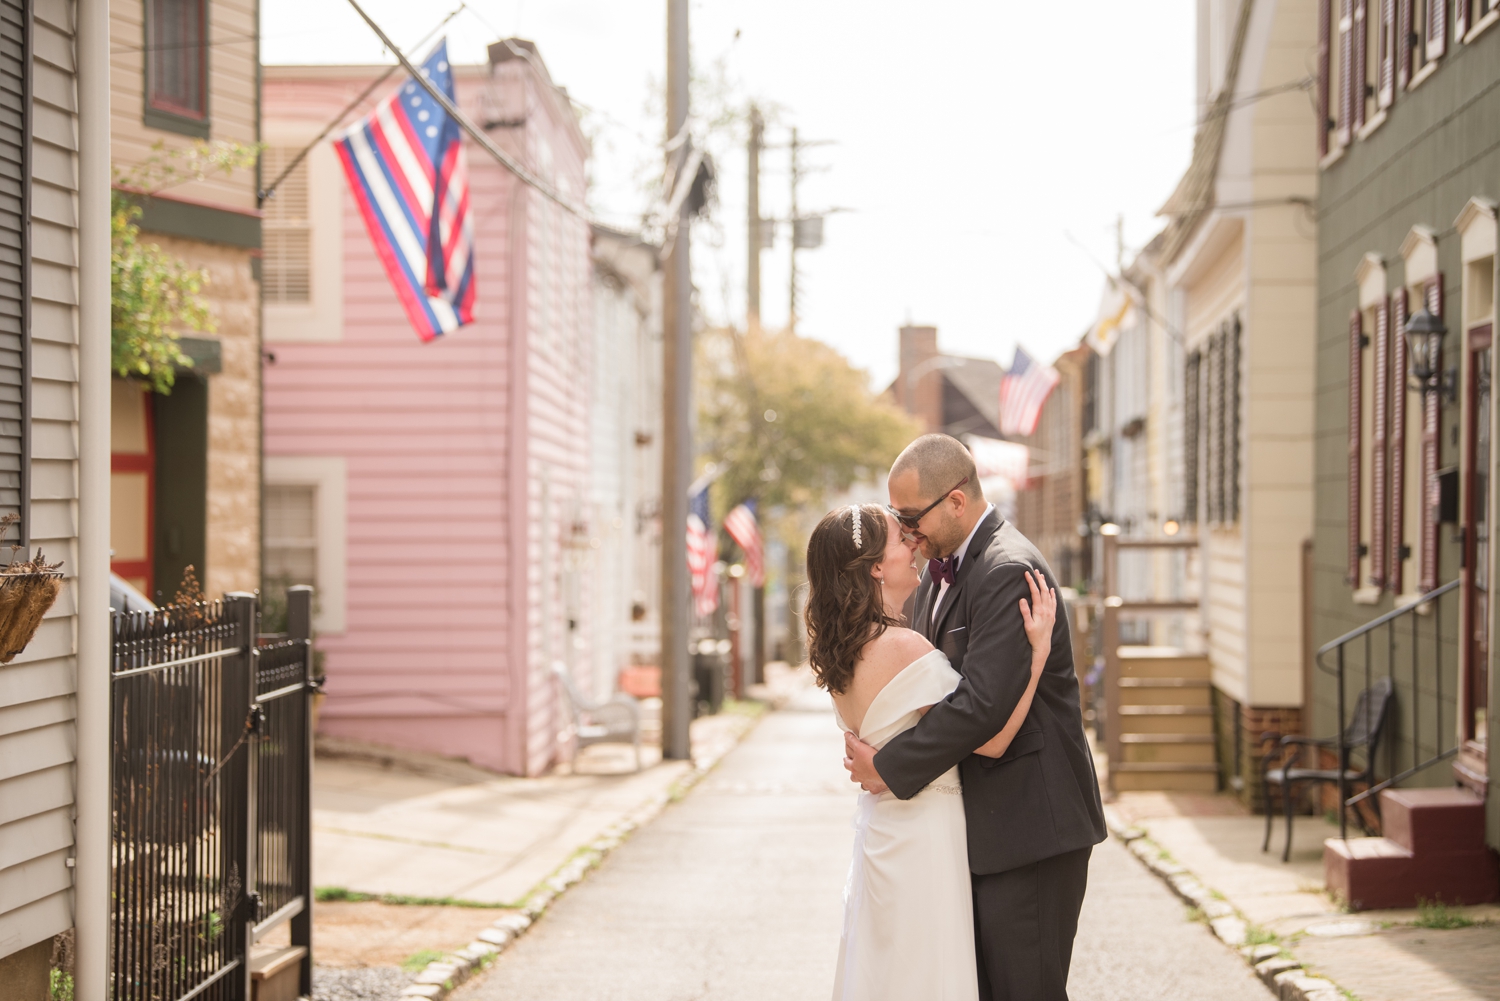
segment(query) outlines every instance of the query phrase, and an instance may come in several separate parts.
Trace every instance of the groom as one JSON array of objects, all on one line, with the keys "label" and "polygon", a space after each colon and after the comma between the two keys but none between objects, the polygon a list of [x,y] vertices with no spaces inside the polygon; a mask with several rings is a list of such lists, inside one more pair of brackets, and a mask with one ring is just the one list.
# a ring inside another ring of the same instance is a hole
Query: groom
[{"label": "groom", "polygon": [[955,691],[878,752],[848,734],[846,768],[865,789],[909,799],[949,768],[960,764],[973,892],[979,995],[985,1001],[1066,1001],[1067,978],[1092,846],[1106,837],[1099,790],[1083,725],[1066,612],[1059,607],[1049,655],[1029,713],[1005,755],[995,760],[971,753],[1003,728],[1030,682],[1030,650],[1018,604],[1030,596],[1024,572],[1038,567],[1055,588],[1051,570],[1032,544],[985,502],[970,452],[953,437],[932,433],[915,440],[898,457],[888,478],[891,506],[908,537],[931,562],[914,597],[911,625],[944,652],[963,677]]}]

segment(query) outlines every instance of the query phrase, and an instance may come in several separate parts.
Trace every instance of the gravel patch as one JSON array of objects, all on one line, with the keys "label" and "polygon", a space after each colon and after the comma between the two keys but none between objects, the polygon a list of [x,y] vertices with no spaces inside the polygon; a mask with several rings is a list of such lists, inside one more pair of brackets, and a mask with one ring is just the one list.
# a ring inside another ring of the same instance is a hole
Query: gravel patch
[{"label": "gravel patch", "polygon": [[417,974],[393,967],[372,967],[347,969],[315,967],[313,977],[313,1001],[393,1001],[402,989],[411,984]]}]

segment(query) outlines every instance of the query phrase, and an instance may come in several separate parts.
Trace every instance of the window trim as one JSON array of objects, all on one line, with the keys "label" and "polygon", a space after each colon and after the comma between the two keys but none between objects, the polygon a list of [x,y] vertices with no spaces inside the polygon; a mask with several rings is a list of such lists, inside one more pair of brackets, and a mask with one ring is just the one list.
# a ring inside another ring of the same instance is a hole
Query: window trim
[{"label": "window trim", "polygon": [[14,545],[29,549],[32,537],[31,497],[32,475],[32,389],[31,385],[32,325],[32,258],[34,246],[31,230],[33,195],[32,173],[33,163],[35,85],[33,71],[34,41],[33,4],[24,1],[20,6],[22,14],[21,63],[20,153],[19,272],[20,409],[21,415],[17,513],[19,517]]},{"label": "window trim", "polygon": [[[265,343],[341,342],[344,338],[343,323],[343,215],[347,196],[341,166],[331,144],[325,141],[313,148],[306,159],[309,209],[309,231],[310,301],[306,303],[281,303],[266,301],[263,307]],[[269,146],[301,147],[316,137],[316,130],[292,128],[272,121],[265,129],[264,138]]]},{"label": "window trim", "polygon": [[1471,26],[1461,39],[1464,44],[1470,44],[1483,33],[1495,24],[1500,21],[1500,5],[1493,8]]},{"label": "window trim", "polygon": [[[262,482],[268,486],[312,486],[315,490],[316,567],[315,628],[319,634],[342,634],[347,629],[347,476],[346,459],[341,456],[265,456]],[[262,549],[265,545],[265,535],[262,529]],[[262,569],[266,563],[262,551]]]},{"label": "window trim", "polygon": [[152,101],[152,33],[152,0],[142,0],[142,90],[143,124],[148,127],[196,138],[208,139],[211,135],[211,70],[210,17],[212,5],[208,0],[198,0],[202,7],[201,34],[202,38],[201,87],[203,109],[200,117],[186,110],[160,106]]}]

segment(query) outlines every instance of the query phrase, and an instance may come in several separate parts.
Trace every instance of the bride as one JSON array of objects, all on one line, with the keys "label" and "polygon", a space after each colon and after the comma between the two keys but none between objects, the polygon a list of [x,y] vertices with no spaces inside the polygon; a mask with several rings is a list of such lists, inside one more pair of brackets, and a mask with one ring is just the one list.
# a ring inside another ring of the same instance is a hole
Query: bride
[{"label": "bride", "polygon": [[[854,853],[845,893],[845,913],[834,1001],[925,998],[935,1001],[976,1001],[978,996],[970,876],[959,772],[955,766],[906,802],[890,794],[861,793],[856,812]],[[932,706],[953,691],[960,678],[943,654],[915,631],[901,626],[903,607],[920,582],[918,563],[894,519],[877,504],[841,508],[826,515],[811,535],[807,551],[809,659],[819,685],[831,693],[841,727],[877,748],[912,726]],[[1019,602],[1032,653],[1030,684],[1003,730],[974,753],[997,758],[1004,753],[1028,712],[1049,652],[1057,598],[1039,577],[1027,576],[1032,600]]]}]

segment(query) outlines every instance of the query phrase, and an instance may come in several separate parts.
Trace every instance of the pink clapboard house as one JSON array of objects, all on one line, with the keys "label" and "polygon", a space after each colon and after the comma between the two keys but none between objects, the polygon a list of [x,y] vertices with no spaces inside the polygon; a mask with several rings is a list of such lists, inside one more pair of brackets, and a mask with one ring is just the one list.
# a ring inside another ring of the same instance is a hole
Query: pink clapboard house
[{"label": "pink clapboard house", "polygon": [[[317,145],[265,207],[262,279],[264,294],[265,576],[269,589],[284,581],[315,583],[318,596],[316,623],[328,681],[318,729],[328,736],[434,752],[517,774],[537,774],[554,762],[564,721],[551,668],[588,662],[588,619],[597,596],[577,554],[589,546],[590,391],[593,347],[589,225],[523,184],[467,138],[478,294],[473,323],[429,343],[420,343],[385,274],[328,139]],[[490,47],[490,65],[454,67],[458,104],[501,146],[573,201],[583,202],[588,148],[565,94],[555,86],[531,43],[512,40]],[[367,66],[266,66],[263,103],[266,183],[385,69]],[[353,123],[404,81],[399,73],[375,90],[345,121]],[[586,691],[589,671],[574,671]]]}]

